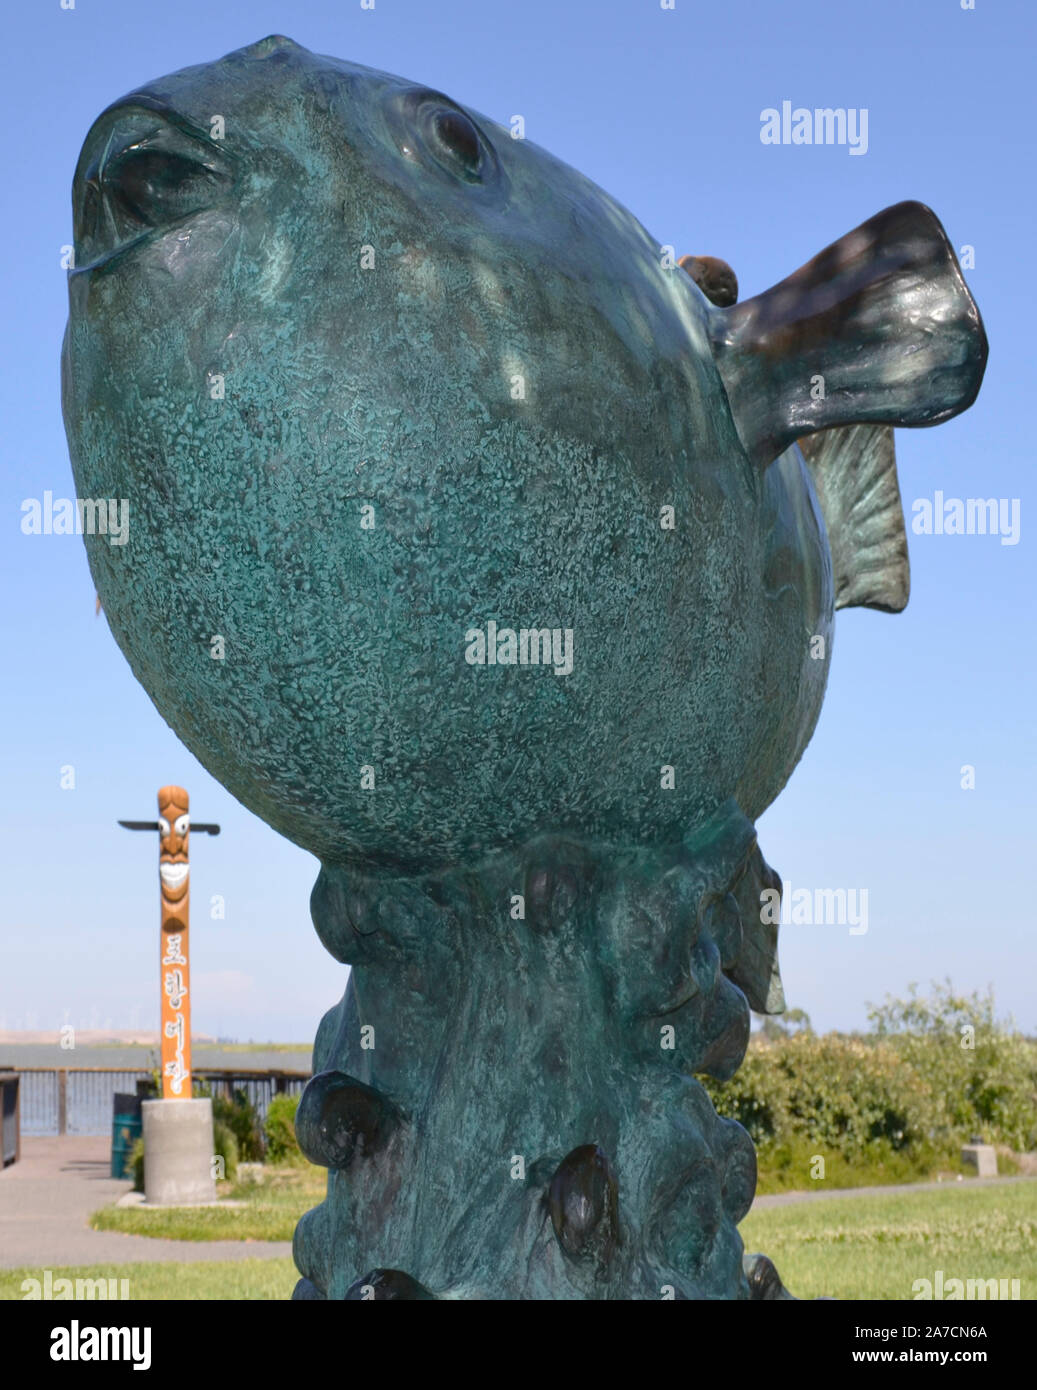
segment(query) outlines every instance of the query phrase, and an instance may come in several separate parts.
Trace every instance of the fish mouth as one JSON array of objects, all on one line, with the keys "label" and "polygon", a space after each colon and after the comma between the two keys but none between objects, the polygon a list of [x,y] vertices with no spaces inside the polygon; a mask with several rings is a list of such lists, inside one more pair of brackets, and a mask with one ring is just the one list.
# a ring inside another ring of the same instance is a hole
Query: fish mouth
[{"label": "fish mouth", "polygon": [[160,879],[163,887],[173,893],[187,885],[189,872],[189,865],[185,863],[172,863],[162,862],[160,866]]}]

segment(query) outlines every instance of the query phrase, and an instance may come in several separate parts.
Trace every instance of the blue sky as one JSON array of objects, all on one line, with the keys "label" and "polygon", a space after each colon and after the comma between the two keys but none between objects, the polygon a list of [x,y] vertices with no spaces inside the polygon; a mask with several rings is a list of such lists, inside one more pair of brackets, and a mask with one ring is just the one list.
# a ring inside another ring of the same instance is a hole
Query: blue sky
[{"label": "blue sky", "polygon": [[[59,404],[59,352],[67,306],[60,248],[71,240],[70,183],[81,141],[97,112],[137,83],[281,31],[308,47],[418,79],[503,122],[521,112],[528,137],[580,169],[630,208],[661,243],[724,257],[736,268],[744,298],[767,287],[875,212],[906,197],[930,204],[956,246],[976,248],[968,279],[988,327],[991,361],[977,406],[940,429],[897,432],[904,505],[934,495],[1020,499],[1021,539],[1011,547],[990,536],[911,536],[912,602],[900,617],[853,609],[839,614],[828,695],[816,735],[788,788],[759,824],[763,853],[792,885],[868,888],[868,931],[788,925],[780,946],[787,997],[822,1027],[863,1026],[866,1001],[945,975],[963,990],[993,985],[1000,1008],[1037,1030],[1029,868],[1034,859],[1034,549],[1030,530],[1034,447],[1033,92],[1037,14],[1029,0],[977,0],[974,12],[954,0],[874,0],[869,5],[731,0],[720,6],[681,0],[668,12],[655,0],[378,0],[369,12],[357,0],[145,5],[136,0],[46,0],[8,12],[2,277],[0,512],[5,670],[2,699],[4,891],[0,908],[0,1028],[156,1024],[156,844],[116,828],[117,817],[152,817],[159,784],[187,785],[195,818],[222,822],[223,836],[192,840],[194,1028],[244,1038],[310,1040],[322,1012],[341,996],[345,972],[319,946],[307,910],[317,864],[238,805],[184,750],[156,712],[98,617],[81,539],[20,534],[22,499],[74,495]],[[787,99],[800,106],[869,109],[868,153],[856,158],[844,147],[762,145],[759,113]],[[225,920],[208,920],[210,895],[226,898]],[[75,766],[75,790],[61,790],[60,768]],[[962,765],[975,766],[975,790],[961,790]]]}]

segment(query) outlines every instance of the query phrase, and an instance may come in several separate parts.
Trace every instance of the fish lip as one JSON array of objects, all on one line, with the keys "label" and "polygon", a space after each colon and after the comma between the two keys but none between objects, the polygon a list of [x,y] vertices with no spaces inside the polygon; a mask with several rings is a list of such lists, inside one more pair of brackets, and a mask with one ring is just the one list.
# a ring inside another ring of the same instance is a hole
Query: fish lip
[{"label": "fish lip", "polygon": [[[68,275],[70,280],[78,276],[102,268],[121,257],[144,242],[154,238],[154,229],[143,233],[132,240],[121,244],[113,249],[100,255],[85,265],[76,264],[73,268],[69,268]],[[168,229],[163,229],[163,233]]]},{"label": "fish lip", "polygon": [[72,193],[73,215],[73,244],[78,242],[80,208],[86,182],[100,174],[92,168],[98,157],[98,147],[104,142],[106,146],[102,163],[118,157],[124,150],[108,151],[106,143],[114,137],[122,124],[145,118],[155,122],[172,142],[173,153],[189,152],[189,156],[222,185],[210,201],[165,222],[142,226],[137,233],[96,255],[86,263],[79,264],[77,255],[68,271],[69,283],[79,275],[103,269],[143,244],[156,241],[192,222],[201,214],[215,209],[238,206],[243,184],[241,156],[211,138],[208,131],[184,115],[175,107],[145,91],[135,91],[110,104],[94,121],[84,140],[73,177]]}]

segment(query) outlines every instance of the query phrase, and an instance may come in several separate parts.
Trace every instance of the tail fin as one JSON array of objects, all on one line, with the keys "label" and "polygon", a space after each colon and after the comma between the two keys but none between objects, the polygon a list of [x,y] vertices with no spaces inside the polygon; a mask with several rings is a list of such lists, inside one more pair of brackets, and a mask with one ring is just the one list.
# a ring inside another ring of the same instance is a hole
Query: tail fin
[{"label": "tail fin", "polygon": [[[817,431],[857,423],[915,426],[935,425],[969,408],[979,391],[988,353],[983,324],[942,226],[928,207],[907,201],[885,210],[843,237],[776,286],[748,301],[710,310],[710,332],[735,424],[748,455],[762,471],[794,440]],[[825,390],[815,391],[812,384],[822,381]]]}]

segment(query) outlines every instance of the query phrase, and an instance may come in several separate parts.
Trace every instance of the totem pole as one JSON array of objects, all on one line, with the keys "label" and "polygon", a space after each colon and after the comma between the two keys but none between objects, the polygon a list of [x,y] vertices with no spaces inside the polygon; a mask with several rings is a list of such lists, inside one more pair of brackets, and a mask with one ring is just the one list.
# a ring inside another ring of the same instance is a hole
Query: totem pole
[{"label": "totem pole", "polygon": [[[126,829],[159,831],[160,923],[160,1025],[162,1098],[191,1097],[191,1051],[189,980],[189,880],[188,837],[191,830],[188,793],[181,787],[167,786],[158,790],[158,822],[118,821]],[[197,824],[195,832],[217,835],[221,827],[214,824]]]},{"label": "totem pole", "polygon": [[[736,275],[715,257],[677,258],[607,194],[544,150],[432,89],[273,38],[142,86],[103,112],[87,135],[73,184],[75,258],[63,362],[63,409],[79,495],[130,498],[129,544],[85,536],[92,575],[116,641],[162,714],[204,765],[246,806],[321,860],[311,916],[332,957],[353,966],[344,998],[322,1019],[296,1129],[303,1152],[329,1170],[327,1198],[296,1230],[297,1299],[746,1299],[784,1296],[771,1264],[743,1253],[738,1227],[755,1194],[755,1151],[742,1127],[717,1115],[696,1076],[731,1077],[747,1047],[751,1010],[781,1011],[776,915],[760,911],[781,886],[757,847],[755,822],[790,777],[820,715],[837,606],[903,609],[908,592],[907,554],[891,427],[936,425],[970,406],[988,353],[982,322],[939,220],[918,202],[887,207],[772,288],[738,303]],[[768,237],[804,243],[803,209],[769,210]]]},{"label": "totem pole", "polygon": [[160,840],[161,925],[160,969],[162,982],[161,1001],[161,1049],[163,1098],[191,1096],[191,1050],[189,979],[189,882],[188,839],[190,826],[188,793],[181,788],[169,786],[159,790],[158,797]]},{"label": "totem pole", "polygon": [[[159,831],[160,923],[160,1032],[162,1101],[191,1100],[191,1048],[189,942],[189,874],[188,841],[191,828],[188,791],[176,786],[165,786],[158,791],[158,821],[152,822],[119,820],[119,824],[127,829]],[[182,1198],[181,1179],[164,1184],[175,1190],[173,1197],[153,1198],[160,1205]],[[194,830],[216,836],[221,829],[217,824],[195,824]],[[210,1196],[211,1177],[207,1184],[202,1177],[206,1201]],[[198,1107],[185,1111],[196,1118],[190,1122],[197,1124]],[[203,1156],[208,1164],[212,1143],[208,1143]],[[210,1104],[202,1102],[203,1111]]]}]

